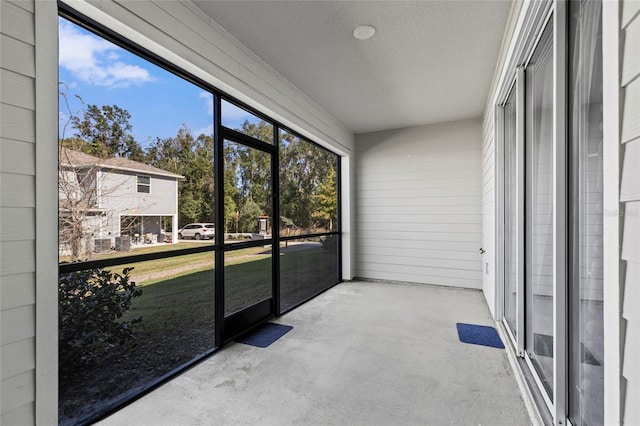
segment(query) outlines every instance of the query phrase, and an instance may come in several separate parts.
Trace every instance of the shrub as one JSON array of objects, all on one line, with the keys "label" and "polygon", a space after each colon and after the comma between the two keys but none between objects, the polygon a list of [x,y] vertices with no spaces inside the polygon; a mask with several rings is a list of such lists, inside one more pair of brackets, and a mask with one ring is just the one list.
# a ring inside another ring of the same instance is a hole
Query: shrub
[{"label": "shrub", "polygon": [[121,320],[122,316],[131,306],[132,299],[141,295],[142,291],[130,278],[129,273],[134,268],[125,268],[121,274],[102,269],[92,269],[62,274],[59,277],[59,360],[61,366],[72,366],[76,367],[87,366],[104,354],[109,348],[133,338],[132,325],[141,321],[141,318],[125,321]]}]

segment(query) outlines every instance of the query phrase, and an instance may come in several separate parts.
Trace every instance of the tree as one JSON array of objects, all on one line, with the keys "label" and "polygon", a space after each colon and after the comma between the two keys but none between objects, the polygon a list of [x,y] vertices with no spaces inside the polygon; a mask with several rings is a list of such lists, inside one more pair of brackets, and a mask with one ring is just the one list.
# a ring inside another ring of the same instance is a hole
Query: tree
[{"label": "tree", "polygon": [[100,158],[104,158],[116,156],[128,158],[135,161],[144,161],[144,151],[131,134],[132,127],[129,121],[131,117],[128,111],[121,108],[116,105],[104,105],[100,107],[96,105],[88,105],[81,118],[75,115],[71,117],[71,122],[76,131],[75,137],[87,143],[82,151]]},{"label": "tree", "polygon": [[334,225],[334,221],[337,217],[337,197],[336,174],[336,169],[333,167],[328,170],[323,181],[319,184],[317,193],[313,194],[312,198],[314,202],[314,212],[312,213],[312,217],[319,221],[320,226],[332,232]]},{"label": "tree", "polygon": [[[336,196],[335,185],[335,155],[305,140],[288,133],[282,132],[280,140],[280,214],[288,218],[299,227],[311,232],[318,227],[333,226],[328,217],[335,217],[330,210],[325,210],[331,206],[325,203],[318,203],[318,194],[323,193],[328,197],[333,193],[334,198]],[[331,188],[331,172],[334,180],[333,188]]]},{"label": "tree", "polygon": [[212,222],[214,217],[214,172],[213,168],[214,150],[212,137],[204,134],[195,137],[187,126],[182,126],[175,137],[159,138],[147,149],[146,162],[151,165],[186,177],[179,182],[178,207],[179,223],[183,225],[192,222]]}]

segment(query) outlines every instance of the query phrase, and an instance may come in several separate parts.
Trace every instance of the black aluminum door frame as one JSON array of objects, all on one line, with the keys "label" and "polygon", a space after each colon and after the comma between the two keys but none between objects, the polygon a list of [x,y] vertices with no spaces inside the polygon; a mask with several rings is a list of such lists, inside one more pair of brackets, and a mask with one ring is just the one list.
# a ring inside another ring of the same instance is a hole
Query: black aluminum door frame
[{"label": "black aluminum door frame", "polygon": [[270,240],[241,243],[233,246],[224,244],[224,232],[215,232],[215,302],[216,346],[220,347],[241,334],[276,316],[280,313],[279,264],[279,203],[278,126],[273,123],[273,144],[262,142],[232,129],[222,126],[222,97],[214,94],[214,165],[215,173],[214,180],[215,190],[216,230],[224,230],[224,140],[235,143],[269,154],[271,158],[271,185],[272,209],[271,216],[272,238],[270,242],[272,246],[271,280],[272,284],[271,298],[267,299],[245,308],[228,316],[225,315],[225,294],[224,255],[225,251],[232,251],[249,247],[263,245]]}]

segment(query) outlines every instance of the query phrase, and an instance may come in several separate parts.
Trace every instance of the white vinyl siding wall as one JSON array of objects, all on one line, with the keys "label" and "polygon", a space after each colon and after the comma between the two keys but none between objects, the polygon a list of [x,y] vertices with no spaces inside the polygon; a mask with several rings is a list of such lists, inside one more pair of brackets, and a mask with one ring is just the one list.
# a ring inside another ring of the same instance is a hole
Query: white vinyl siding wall
[{"label": "white vinyl siding wall", "polygon": [[640,424],[640,364],[638,356],[640,352],[640,52],[640,1],[627,1],[622,2],[621,40],[625,40],[622,46],[621,75],[621,85],[624,95],[621,116],[621,139],[624,155],[620,199],[623,204],[624,220],[624,228],[622,240],[622,258],[626,266],[623,296],[623,317],[626,322],[626,331],[624,343],[622,374],[626,382],[626,393],[623,403],[623,423],[630,425]]},{"label": "white vinyl siding wall", "polygon": [[356,179],[357,183],[356,206],[357,235],[356,240],[356,276],[361,278],[433,284],[482,289],[482,258],[479,252],[482,242],[482,127],[479,119],[430,126],[356,135]]},{"label": "white vinyl siding wall", "polygon": [[35,303],[36,299],[35,256],[35,90],[35,30],[34,1],[4,1],[0,3],[0,88],[0,115],[2,122],[0,129],[0,342],[1,377],[0,404],[0,424],[28,424],[35,422]]},{"label": "white vinyl siding wall", "polygon": [[496,164],[495,151],[494,110],[490,108],[484,118],[483,123],[482,154],[482,182],[483,186],[482,195],[482,217],[483,223],[482,228],[483,232],[482,241],[482,245],[485,251],[482,257],[483,265],[483,279],[482,283],[483,293],[492,314],[495,314],[495,294],[496,290],[494,285],[496,274],[495,272],[496,262],[492,261],[495,257],[495,252],[497,249],[495,242],[495,210],[496,206],[495,199],[495,162]]},{"label": "white vinyl siding wall", "polygon": [[178,213],[176,209],[177,187],[175,178],[150,175],[150,193],[137,192],[137,175],[124,172],[112,171],[102,171],[100,181],[101,189],[100,208],[112,212],[116,212],[115,217],[119,214],[125,215],[129,214],[136,215],[173,215]]}]

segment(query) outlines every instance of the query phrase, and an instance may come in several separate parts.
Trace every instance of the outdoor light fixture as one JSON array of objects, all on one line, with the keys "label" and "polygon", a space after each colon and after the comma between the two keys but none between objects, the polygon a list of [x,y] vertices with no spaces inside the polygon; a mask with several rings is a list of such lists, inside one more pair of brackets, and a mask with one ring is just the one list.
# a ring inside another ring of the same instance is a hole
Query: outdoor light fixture
[{"label": "outdoor light fixture", "polygon": [[363,25],[356,27],[353,32],[353,35],[356,39],[361,40],[367,40],[371,38],[375,35],[376,30],[373,26],[367,25]]}]

